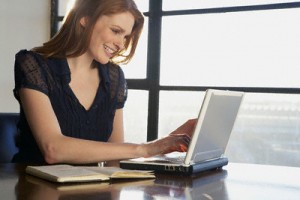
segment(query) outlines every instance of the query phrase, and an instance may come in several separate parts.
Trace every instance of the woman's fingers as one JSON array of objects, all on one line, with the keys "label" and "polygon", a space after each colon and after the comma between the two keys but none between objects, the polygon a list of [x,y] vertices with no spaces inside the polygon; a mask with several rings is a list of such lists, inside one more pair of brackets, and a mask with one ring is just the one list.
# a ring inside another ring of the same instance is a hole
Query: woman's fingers
[{"label": "woman's fingers", "polygon": [[182,134],[180,135],[171,135],[166,138],[167,139],[169,140],[166,145],[164,150],[164,154],[169,153],[175,151],[182,152],[186,152],[190,142],[190,137],[188,135]]},{"label": "woman's fingers", "polygon": [[197,124],[197,119],[191,119],[187,121],[184,124],[179,127],[169,135],[173,135],[184,134],[191,136],[192,136],[193,132],[195,128],[196,122]]},{"label": "woman's fingers", "polygon": [[182,152],[186,152],[190,142],[190,138],[189,135],[183,134],[173,134],[175,135],[170,135],[166,137],[156,140],[152,142],[147,143],[145,146],[147,149],[147,153],[146,157],[149,157],[154,156],[160,154],[165,154],[170,153],[175,151]]}]

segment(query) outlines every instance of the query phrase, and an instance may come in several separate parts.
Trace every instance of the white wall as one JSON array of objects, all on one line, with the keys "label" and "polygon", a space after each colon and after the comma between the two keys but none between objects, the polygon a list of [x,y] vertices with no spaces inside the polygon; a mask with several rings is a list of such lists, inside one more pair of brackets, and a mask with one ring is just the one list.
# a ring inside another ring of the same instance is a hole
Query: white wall
[{"label": "white wall", "polygon": [[0,4],[0,112],[19,112],[19,106],[13,95],[14,81],[14,55],[21,49],[30,49],[33,47],[40,45],[49,39],[50,35],[50,0],[3,0]]}]

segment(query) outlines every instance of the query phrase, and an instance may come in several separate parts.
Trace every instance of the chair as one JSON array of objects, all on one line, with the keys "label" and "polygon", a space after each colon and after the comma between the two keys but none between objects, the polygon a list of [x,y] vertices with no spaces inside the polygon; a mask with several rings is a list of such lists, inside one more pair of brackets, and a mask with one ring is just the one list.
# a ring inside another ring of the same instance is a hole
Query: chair
[{"label": "chair", "polygon": [[17,123],[19,118],[19,114],[17,113],[0,113],[0,163],[10,163],[13,156],[18,150],[16,146],[15,142],[17,135]]}]

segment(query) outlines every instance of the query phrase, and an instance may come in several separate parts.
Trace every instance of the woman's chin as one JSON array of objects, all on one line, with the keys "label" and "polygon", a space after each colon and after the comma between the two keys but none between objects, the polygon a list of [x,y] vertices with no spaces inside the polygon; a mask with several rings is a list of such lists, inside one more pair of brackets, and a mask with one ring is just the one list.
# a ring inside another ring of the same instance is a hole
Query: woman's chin
[{"label": "woman's chin", "polygon": [[101,59],[95,59],[96,61],[104,65],[108,63],[110,60],[109,58],[103,58]]}]

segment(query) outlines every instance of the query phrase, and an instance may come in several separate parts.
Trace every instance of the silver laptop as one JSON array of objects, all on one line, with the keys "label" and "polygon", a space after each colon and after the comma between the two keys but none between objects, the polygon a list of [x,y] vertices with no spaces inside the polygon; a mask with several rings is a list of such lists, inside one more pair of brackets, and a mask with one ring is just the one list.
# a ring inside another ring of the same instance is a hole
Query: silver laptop
[{"label": "silver laptop", "polygon": [[225,150],[229,140],[232,131],[244,96],[244,92],[221,90],[207,89],[198,117],[198,120],[190,143],[187,152],[175,152],[164,155],[147,158],[140,158],[120,161],[120,167],[127,169],[152,170],[159,172],[169,172],[186,174],[190,175],[204,171],[222,168],[223,166],[228,164],[228,158],[224,157]]}]

